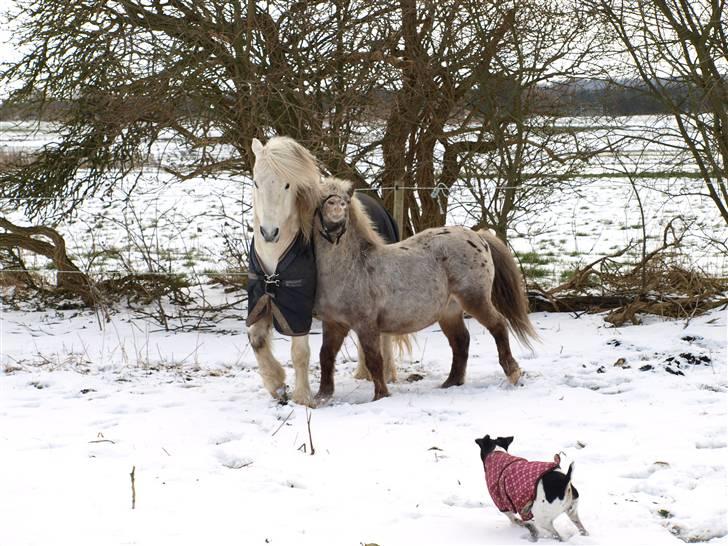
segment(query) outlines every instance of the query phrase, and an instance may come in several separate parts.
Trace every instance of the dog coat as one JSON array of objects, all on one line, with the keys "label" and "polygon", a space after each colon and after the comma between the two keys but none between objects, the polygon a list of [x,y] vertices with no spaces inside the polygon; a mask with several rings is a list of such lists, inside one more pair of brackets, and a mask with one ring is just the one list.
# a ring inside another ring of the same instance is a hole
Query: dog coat
[{"label": "dog coat", "polygon": [[486,482],[490,494],[495,504],[500,511],[518,513],[525,522],[533,517],[530,511],[531,503],[535,499],[537,483],[545,473],[558,467],[557,463],[539,462],[532,462],[509,454],[503,451],[492,451],[484,460]]},{"label": "dog coat", "polygon": [[255,240],[253,239],[249,254],[248,291],[248,316],[245,324],[249,326],[266,316],[272,315],[275,329],[281,334],[295,336],[307,334],[310,330],[312,322],[312,315],[316,290],[316,270],[315,257],[312,244],[304,242],[303,237],[300,233],[277,264],[276,271],[270,275],[265,272],[255,251]]}]

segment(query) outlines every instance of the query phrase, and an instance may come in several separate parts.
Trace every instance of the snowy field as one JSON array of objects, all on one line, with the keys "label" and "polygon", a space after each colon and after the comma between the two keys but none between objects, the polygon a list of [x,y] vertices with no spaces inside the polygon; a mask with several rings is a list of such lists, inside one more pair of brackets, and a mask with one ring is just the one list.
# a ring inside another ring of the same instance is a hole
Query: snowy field
[{"label": "snowy field", "polygon": [[[0,304],[0,546],[168,544],[397,545],[524,544],[528,534],[497,513],[487,493],[475,438],[484,435],[514,435],[513,454],[549,461],[557,451],[576,463],[575,482],[581,494],[580,514],[591,536],[581,538],[564,518],[556,526],[572,544],[665,544],[704,541],[728,544],[728,427],[727,325],[725,308],[686,322],[647,317],[644,325],[611,329],[601,315],[532,314],[543,341],[533,353],[517,347],[515,353],[526,373],[522,386],[510,387],[504,379],[490,334],[470,319],[471,354],[467,386],[438,390],[449,369],[450,353],[445,337],[434,328],[418,334],[413,354],[402,363],[392,397],[371,404],[372,385],[352,378],[357,353],[350,339],[338,360],[336,395],[329,405],[310,411],[296,405],[277,406],[263,389],[244,330],[244,304],[239,293],[227,293],[203,280],[196,295],[211,304],[238,302],[203,330],[170,318],[173,332],[118,307],[101,329],[93,312],[43,309],[38,303]],[[207,275],[235,268],[230,249],[244,249],[249,238],[249,183],[239,176],[177,182],[158,168],[146,169],[110,196],[89,200],[75,215],[58,226],[77,265],[97,279],[128,270]],[[569,194],[518,230],[511,242],[520,253],[533,252],[545,259],[546,278],[556,282],[562,272],[624,247],[641,236],[640,213],[626,179],[586,178],[580,195]],[[708,201],[693,195],[668,200],[659,185],[643,189],[649,248],[658,246],[664,225],[677,214],[693,225],[684,250],[687,261],[714,274],[727,275],[728,259],[708,239],[727,240],[728,231]],[[32,151],[54,139],[53,126],[0,124],[0,152]],[[288,339],[279,338],[274,347],[292,381]],[[312,339],[312,385],[318,387],[319,326]],[[24,226],[29,220],[0,201],[0,214]],[[25,255],[27,266],[47,272],[48,262]],[[166,158],[181,153],[172,143],[161,143]],[[695,179],[670,181],[687,194]],[[666,170],[663,155],[656,153],[651,169]],[[454,199],[449,222],[463,221]],[[124,192],[138,181],[132,201]],[[132,511],[132,468],[136,505]]]},{"label": "snowy field", "polygon": [[[281,544],[286,545],[444,545],[525,544],[528,533],[498,513],[488,495],[474,439],[484,434],[516,436],[510,451],[532,459],[550,460],[556,451],[576,462],[575,483],[581,492],[580,517],[592,535],[581,538],[564,516],[556,525],[571,544],[675,544],[698,541],[728,544],[726,312],[722,310],[684,322],[648,318],[645,325],[609,329],[601,316],[531,315],[543,342],[533,354],[519,347],[515,353],[526,373],[522,386],[508,386],[498,365],[493,341],[480,325],[469,320],[472,343],[467,385],[446,390],[436,388],[449,371],[449,349],[444,336],[433,328],[418,335],[413,355],[402,363],[391,397],[371,404],[372,385],[353,378],[355,348],[349,340],[337,364],[337,391],[330,405],[310,411],[311,451],[305,407],[276,405],[263,390],[240,321],[220,326],[238,331],[235,335],[151,332],[149,324],[119,313],[100,331],[94,314],[74,311],[6,311],[1,315],[0,372],[0,544],[11,546],[60,544],[93,545]],[[275,354],[288,361],[289,340],[275,339]],[[135,469],[135,510],[132,506],[131,470]],[[320,338],[316,325],[312,351],[317,355]],[[315,355],[311,383],[319,385]],[[286,364],[290,384],[293,369]]]}]

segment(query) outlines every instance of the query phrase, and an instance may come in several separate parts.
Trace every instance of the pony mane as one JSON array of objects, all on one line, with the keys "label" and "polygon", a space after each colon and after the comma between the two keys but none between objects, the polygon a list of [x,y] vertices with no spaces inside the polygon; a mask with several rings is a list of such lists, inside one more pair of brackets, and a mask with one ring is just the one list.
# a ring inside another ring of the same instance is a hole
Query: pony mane
[{"label": "pony mane", "polygon": [[272,171],[276,176],[290,184],[296,193],[296,207],[299,219],[301,232],[306,242],[310,241],[313,227],[313,217],[321,198],[321,174],[314,156],[305,148],[290,137],[278,136],[270,139],[256,157],[256,167],[266,168]]},{"label": "pony mane", "polygon": [[[350,229],[356,232],[366,241],[376,246],[384,246],[385,242],[379,233],[375,229],[372,219],[366,211],[364,207],[358,199],[352,198],[349,204],[349,217],[347,229]],[[352,194],[352,182],[334,177],[326,177],[322,181],[323,196],[337,195],[340,196],[348,196]]]}]

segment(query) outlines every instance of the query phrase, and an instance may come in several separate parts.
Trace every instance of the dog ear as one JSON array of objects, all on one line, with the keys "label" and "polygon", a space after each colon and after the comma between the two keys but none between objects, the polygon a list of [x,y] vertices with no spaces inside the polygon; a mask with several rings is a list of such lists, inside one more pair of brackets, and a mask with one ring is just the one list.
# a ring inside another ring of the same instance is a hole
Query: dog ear
[{"label": "dog ear", "polygon": [[495,440],[495,443],[502,448],[507,451],[510,444],[513,442],[514,438],[513,436],[509,437],[500,437]]},{"label": "dog ear", "polygon": [[489,435],[487,435],[482,438],[476,438],[474,442],[482,448],[486,446],[490,440],[490,439]]},{"label": "dog ear", "polygon": [[481,457],[485,457],[488,454],[493,451],[496,446],[495,440],[491,439],[489,435],[487,435],[480,439],[476,439],[475,441],[481,449]]}]

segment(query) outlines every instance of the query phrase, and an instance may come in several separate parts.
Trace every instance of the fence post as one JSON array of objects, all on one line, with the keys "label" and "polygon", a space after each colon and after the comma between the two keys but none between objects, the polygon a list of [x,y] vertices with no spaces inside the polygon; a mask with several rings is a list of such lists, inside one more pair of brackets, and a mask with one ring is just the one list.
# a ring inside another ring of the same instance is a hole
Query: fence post
[{"label": "fence post", "polygon": [[404,222],[404,188],[399,184],[395,182],[394,191],[394,218],[398,226],[402,238],[404,238],[404,233],[405,229]]}]

